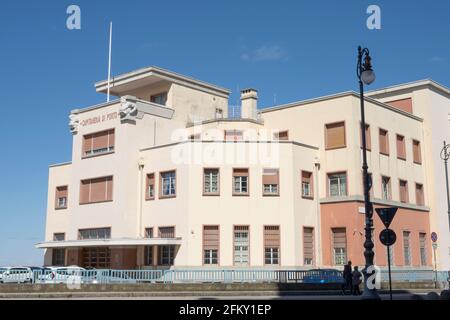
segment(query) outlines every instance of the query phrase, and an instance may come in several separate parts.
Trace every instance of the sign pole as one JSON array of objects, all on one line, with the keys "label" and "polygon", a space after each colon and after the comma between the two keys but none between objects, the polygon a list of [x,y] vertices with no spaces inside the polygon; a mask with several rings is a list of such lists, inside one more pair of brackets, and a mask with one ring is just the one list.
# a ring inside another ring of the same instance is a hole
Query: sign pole
[{"label": "sign pole", "polygon": [[388,268],[389,284],[390,298],[391,302],[393,300],[392,287],[391,271],[391,267],[390,250],[390,245],[387,246],[387,252]]},{"label": "sign pole", "polygon": [[438,279],[437,270],[436,253],[436,247],[437,246],[433,245],[434,261],[435,277],[435,289],[439,288],[438,287]]}]

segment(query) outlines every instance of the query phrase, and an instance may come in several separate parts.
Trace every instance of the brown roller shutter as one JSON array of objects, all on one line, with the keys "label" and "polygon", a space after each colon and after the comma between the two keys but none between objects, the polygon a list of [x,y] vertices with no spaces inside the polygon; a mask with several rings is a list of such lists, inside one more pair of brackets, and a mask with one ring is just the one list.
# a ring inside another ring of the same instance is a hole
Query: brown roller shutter
[{"label": "brown roller shutter", "polygon": [[389,155],[389,146],[388,135],[388,131],[384,130],[385,129],[380,129],[379,132],[379,143],[380,153],[387,155]]},{"label": "brown roller shutter", "polygon": [[115,131],[114,129],[109,131],[109,145],[107,146],[111,147],[114,147],[115,145]]},{"label": "brown roller shutter", "polygon": [[397,157],[401,159],[406,159],[406,155],[405,140],[404,136],[398,135],[397,136],[396,140],[397,146]]},{"label": "brown roller shutter", "polygon": [[80,188],[80,204],[86,204],[90,202],[90,180],[83,180],[85,181],[81,181]]},{"label": "brown roller shutter", "polygon": [[346,229],[344,228],[334,228],[336,229],[332,229],[333,237],[333,248],[346,248]]},{"label": "brown roller shutter", "polygon": [[91,182],[90,198],[90,202],[98,202],[105,201],[106,199],[106,178],[99,178],[97,179],[92,179]]},{"label": "brown roller shutter", "polygon": [[219,234],[219,226],[204,226],[203,231],[203,246],[204,250],[219,250],[220,235]]},{"label": "brown roller shutter", "polygon": [[264,246],[267,247],[280,247],[280,230],[278,226],[266,226],[264,229]]},{"label": "brown roller shutter", "polygon": [[103,149],[108,148],[108,146],[109,132],[107,131],[104,132],[96,133],[93,135],[93,150]]},{"label": "brown roller shutter", "polygon": [[263,183],[264,185],[269,184],[273,184],[278,185],[279,183],[279,170],[277,169],[264,169],[263,174]]},{"label": "brown roller shutter", "polygon": [[416,140],[413,140],[413,161],[418,164],[421,164],[422,161],[421,156],[420,142]]},{"label": "brown roller shutter", "polygon": [[248,169],[233,169],[233,176],[248,176]]},{"label": "brown roller shutter", "polygon": [[83,156],[85,156],[90,152],[92,151],[93,137],[93,135],[85,135],[83,139]]},{"label": "brown roller shutter", "polygon": [[416,201],[417,205],[422,206],[424,205],[424,194],[423,185],[421,184],[416,184]]},{"label": "brown roller shutter", "polygon": [[106,201],[112,201],[113,199],[113,177],[107,177],[106,180]]},{"label": "brown roller shutter", "polygon": [[328,124],[326,126],[326,148],[329,149],[344,147],[346,146],[345,131],[345,123],[343,122],[338,122],[340,123]]},{"label": "brown roller shutter", "polygon": [[303,230],[303,252],[304,260],[309,260],[314,261],[314,228],[309,227],[305,227]]},{"label": "brown roller shutter", "polygon": [[[366,146],[367,150],[371,150],[371,134],[370,125],[368,124],[366,124]],[[360,143],[361,147],[363,146],[362,139],[362,132],[360,132]]]},{"label": "brown roller shutter", "polygon": [[401,180],[399,181],[400,201],[404,203],[407,203],[409,199],[408,198],[408,194],[407,181]]}]

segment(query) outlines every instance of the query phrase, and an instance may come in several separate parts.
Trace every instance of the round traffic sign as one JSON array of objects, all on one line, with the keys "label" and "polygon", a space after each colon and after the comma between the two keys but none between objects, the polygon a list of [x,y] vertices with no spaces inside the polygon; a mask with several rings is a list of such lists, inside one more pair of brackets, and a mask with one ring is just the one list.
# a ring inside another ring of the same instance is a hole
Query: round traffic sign
[{"label": "round traffic sign", "polygon": [[379,238],[382,244],[383,244],[386,246],[392,246],[396,241],[396,235],[394,231],[390,229],[384,229],[380,234]]},{"label": "round traffic sign", "polygon": [[432,232],[431,235],[431,239],[433,242],[437,242],[438,238],[437,234],[436,232]]}]

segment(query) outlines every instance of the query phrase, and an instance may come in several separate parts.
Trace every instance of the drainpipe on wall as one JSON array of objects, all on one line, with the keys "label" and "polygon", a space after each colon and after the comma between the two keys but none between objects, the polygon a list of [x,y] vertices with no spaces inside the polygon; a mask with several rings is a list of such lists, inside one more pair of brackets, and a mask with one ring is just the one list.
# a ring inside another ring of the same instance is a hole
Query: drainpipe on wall
[{"label": "drainpipe on wall", "polygon": [[138,236],[142,238],[144,237],[142,227],[143,199],[143,170],[145,166],[143,158],[140,158],[138,163],[139,167],[140,174],[139,193],[140,197],[139,198],[139,211],[138,228],[139,228],[138,232]]},{"label": "drainpipe on wall", "polygon": [[322,236],[321,229],[321,215],[320,210],[319,181],[320,160],[316,157],[314,161],[315,170],[315,174],[316,180],[314,193],[315,193],[317,216],[317,237],[316,235],[317,240],[316,261],[316,266],[322,266],[322,261],[321,234]]}]

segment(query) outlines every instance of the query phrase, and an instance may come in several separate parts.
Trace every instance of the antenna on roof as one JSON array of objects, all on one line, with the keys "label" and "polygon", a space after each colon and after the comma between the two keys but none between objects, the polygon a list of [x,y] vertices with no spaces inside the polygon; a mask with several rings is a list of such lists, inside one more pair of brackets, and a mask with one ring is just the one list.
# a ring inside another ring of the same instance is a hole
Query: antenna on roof
[{"label": "antenna on roof", "polygon": [[110,100],[110,91],[111,73],[112,54],[112,40],[113,24],[114,23],[110,22],[110,28],[109,47],[109,53],[108,72],[108,76],[107,95],[107,102],[111,101]]}]

